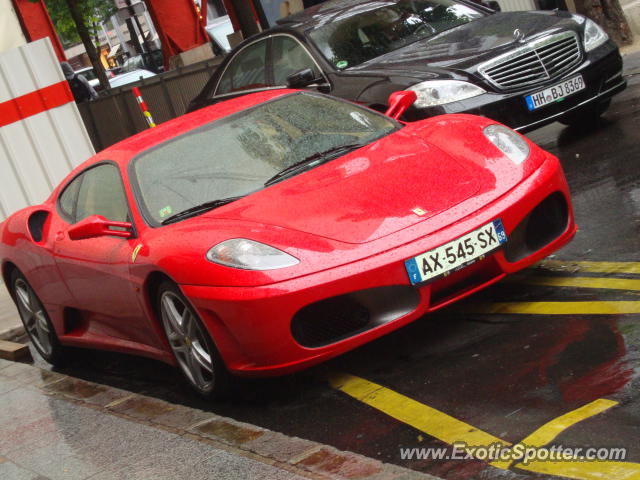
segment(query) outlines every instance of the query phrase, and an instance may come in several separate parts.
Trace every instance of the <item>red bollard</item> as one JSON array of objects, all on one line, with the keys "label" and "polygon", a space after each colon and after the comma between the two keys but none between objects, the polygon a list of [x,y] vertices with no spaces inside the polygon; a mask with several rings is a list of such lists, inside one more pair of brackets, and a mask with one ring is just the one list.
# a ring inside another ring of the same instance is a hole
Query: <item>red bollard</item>
[{"label": "red bollard", "polygon": [[142,97],[138,87],[133,87],[132,90],[143,114],[150,128],[156,127],[153,118],[148,110],[148,108]]}]

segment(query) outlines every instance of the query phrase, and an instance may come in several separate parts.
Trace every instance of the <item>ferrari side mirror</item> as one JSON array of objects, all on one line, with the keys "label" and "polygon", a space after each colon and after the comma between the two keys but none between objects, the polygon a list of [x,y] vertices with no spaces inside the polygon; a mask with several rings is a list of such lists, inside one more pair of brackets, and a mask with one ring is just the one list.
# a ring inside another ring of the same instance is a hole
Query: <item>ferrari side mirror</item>
[{"label": "ferrari side mirror", "polygon": [[394,119],[398,120],[407,109],[416,101],[417,97],[416,92],[404,90],[405,91],[397,91],[392,93],[389,97],[389,106],[385,114],[386,115]]},{"label": "ferrari side mirror", "polygon": [[288,88],[303,88],[318,82],[319,81],[311,68],[306,68],[291,74],[287,76],[287,84]]},{"label": "ferrari side mirror", "polygon": [[121,222],[111,221],[99,215],[93,215],[86,218],[69,228],[68,233],[71,240],[78,240],[106,236],[114,236],[124,238],[131,238],[133,233],[133,225],[128,222]]}]

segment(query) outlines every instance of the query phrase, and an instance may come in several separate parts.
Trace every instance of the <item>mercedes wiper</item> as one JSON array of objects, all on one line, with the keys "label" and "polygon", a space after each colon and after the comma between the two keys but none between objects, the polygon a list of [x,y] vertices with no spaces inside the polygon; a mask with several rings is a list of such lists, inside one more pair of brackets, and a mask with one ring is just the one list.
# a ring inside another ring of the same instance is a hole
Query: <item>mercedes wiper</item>
[{"label": "mercedes wiper", "polygon": [[245,196],[235,196],[211,201],[200,204],[187,209],[171,216],[163,220],[160,224],[165,225],[179,221],[186,218],[193,217],[237,200],[242,198]]},{"label": "mercedes wiper", "polygon": [[352,151],[363,146],[363,144],[357,143],[349,144],[333,147],[324,151],[315,153],[287,167],[269,179],[264,183],[265,187],[271,185],[286,178],[293,176],[300,172],[314,167],[332,159],[339,155]]}]

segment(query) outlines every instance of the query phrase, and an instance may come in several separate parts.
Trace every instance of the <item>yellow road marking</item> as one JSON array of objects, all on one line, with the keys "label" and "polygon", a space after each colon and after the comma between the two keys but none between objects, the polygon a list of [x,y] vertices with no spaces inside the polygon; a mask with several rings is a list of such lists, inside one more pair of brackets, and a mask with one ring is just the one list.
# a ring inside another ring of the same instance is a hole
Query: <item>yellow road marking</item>
[{"label": "yellow road marking", "polygon": [[380,385],[358,377],[347,374],[334,374],[329,379],[330,384],[335,388],[368,405],[394,418],[446,443],[464,442],[469,446],[489,446],[495,443],[507,446],[512,445],[505,441],[435,409]]},{"label": "yellow road marking", "polygon": [[534,277],[512,278],[512,283],[564,287],[592,288],[597,289],[612,289],[634,291],[640,291],[640,279],[601,278],[587,277],[544,277],[532,276]]},{"label": "yellow road marking", "polygon": [[[519,444],[529,447],[543,447],[552,441],[565,430],[571,426],[581,421],[598,414],[618,404],[618,402],[606,399],[599,399],[554,419],[548,422],[523,439]],[[490,464],[499,468],[508,469],[512,462],[501,462],[497,461]]]},{"label": "yellow road marking", "polygon": [[640,262],[607,262],[585,261],[570,261],[548,260],[544,260],[535,266],[539,268],[554,271],[567,271],[571,272],[577,270],[582,272],[605,273],[621,273],[640,274]]},{"label": "yellow road marking", "polygon": [[592,315],[636,314],[640,313],[640,301],[595,301],[573,302],[569,301],[551,302],[544,302],[502,302],[482,304],[465,304],[454,307],[449,311],[455,311],[466,313],[503,314],[529,314],[552,315],[566,315],[575,314]]},{"label": "yellow road marking", "polygon": [[[489,447],[496,443],[509,447],[510,443],[494,436],[446,414],[368,380],[348,374],[332,374],[329,379],[330,384],[335,388],[376,409],[431,436],[451,445],[463,442],[467,445]],[[614,461],[549,461],[532,460],[526,464],[520,463],[515,464],[516,468],[537,473],[552,475],[582,480],[640,480],[640,463]],[[552,441],[567,428],[585,419],[602,412],[617,404],[617,402],[605,399],[600,399],[550,421],[525,438],[521,443],[528,446],[541,447]],[[507,470],[509,466],[495,462],[491,465]]]},{"label": "yellow road marking", "polygon": [[608,461],[579,461],[553,462],[533,461],[527,465],[519,464],[515,465],[519,469],[544,474],[566,477],[579,480],[640,480],[640,464],[628,462]]}]

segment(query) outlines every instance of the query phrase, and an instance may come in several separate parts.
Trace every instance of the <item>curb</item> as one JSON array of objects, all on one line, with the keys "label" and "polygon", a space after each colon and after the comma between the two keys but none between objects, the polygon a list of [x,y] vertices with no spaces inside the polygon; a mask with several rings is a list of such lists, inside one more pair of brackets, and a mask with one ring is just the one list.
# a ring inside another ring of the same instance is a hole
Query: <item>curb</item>
[{"label": "curb", "polygon": [[115,388],[82,380],[22,363],[18,363],[0,359],[0,374],[24,385],[37,389],[46,395],[57,397],[103,412],[167,431],[226,450],[237,455],[248,456],[261,462],[276,466],[310,478],[344,480],[352,479],[371,480],[439,480],[438,477],[411,470],[316,442],[291,436],[193,408],[169,403],[165,401]]},{"label": "curb", "polygon": [[21,325],[14,327],[0,331],[0,340],[10,340],[10,339],[24,335],[25,333],[24,327]]}]

